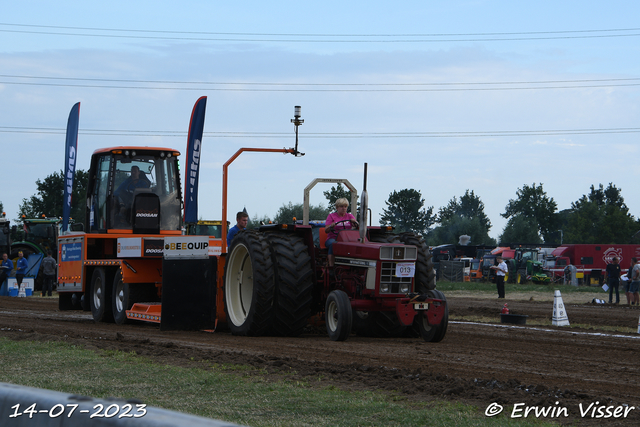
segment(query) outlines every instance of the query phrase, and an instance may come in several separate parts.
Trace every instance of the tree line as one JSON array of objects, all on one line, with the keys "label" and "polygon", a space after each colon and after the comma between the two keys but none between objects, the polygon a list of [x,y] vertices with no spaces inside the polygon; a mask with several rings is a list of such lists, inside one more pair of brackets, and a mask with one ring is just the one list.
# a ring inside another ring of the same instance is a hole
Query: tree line
[{"label": "tree line", "polygon": [[[571,204],[571,208],[558,211],[556,201],[545,193],[542,183],[534,183],[518,189],[514,198],[509,200],[501,216],[509,220],[497,241],[489,236],[492,225],[484,211],[485,205],[472,189],[459,197],[455,196],[435,213],[433,206],[425,207],[425,200],[418,189],[405,189],[392,192],[386,201],[381,216],[380,225],[391,225],[399,232],[411,231],[424,236],[429,245],[457,243],[460,236],[467,235],[473,245],[543,244],[580,243],[623,244],[640,242],[640,220],[631,215],[619,188],[610,182],[606,188],[602,184],[590,186],[590,191]],[[64,188],[64,172],[60,171],[36,181],[37,193],[23,200],[19,207],[17,223],[23,215],[27,218],[50,217],[61,217]],[[290,202],[281,206],[274,216],[250,217],[249,228],[255,228],[261,223],[290,223],[293,218],[303,219],[303,204]],[[350,191],[339,183],[323,193],[328,203],[310,206],[310,219],[323,220],[334,210],[334,203],[339,198],[351,199]],[[84,217],[88,172],[78,169],[73,188],[71,215],[77,222],[84,222]]]},{"label": "tree line", "polygon": [[[631,215],[619,188],[610,182],[606,188],[601,184],[597,187],[591,184],[590,191],[571,204],[571,208],[558,211],[556,201],[544,191],[543,184],[524,185],[516,191],[516,197],[509,200],[502,215],[508,222],[497,240],[489,236],[492,225],[484,211],[485,205],[473,190],[467,190],[459,198],[455,196],[436,213],[433,206],[425,207],[425,200],[418,189],[405,189],[392,192],[387,199],[381,217],[380,225],[391,225],[399,232],[411,231],[423,235],[429,245],[433,246],[458,242],[461,235],[469,235],[471,244],[478,245],[540,244],[559,245],[563,243],[625,244],[640,243],[640,220]],[[324,192],[328,205],[311,206],[309,218],[323,220],[333,209],[334,202],[340,197],[350,200],[350,192],[340,184]],[[273,222],[290,222],[293,217],[302,218],[303,205],[290,203],[281,207],[274,217]],[[269,221],[268,216],[255,221]]]}]

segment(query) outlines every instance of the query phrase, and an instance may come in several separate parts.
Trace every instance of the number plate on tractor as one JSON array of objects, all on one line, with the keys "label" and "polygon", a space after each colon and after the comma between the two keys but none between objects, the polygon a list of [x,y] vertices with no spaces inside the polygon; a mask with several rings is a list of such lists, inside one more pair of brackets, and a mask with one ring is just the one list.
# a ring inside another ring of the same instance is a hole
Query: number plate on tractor
[{"label": "number plate on tractor", "polygon": [[396,271],[395,273],[396,277],[414,277],[415,273],[415,263],[397,263],[396,266]]},{"label": "number plate on tractor", "polygon": [[414,303],[414,309],[417,310],[428,310],[429,306],[429,304],[427,303]]}]

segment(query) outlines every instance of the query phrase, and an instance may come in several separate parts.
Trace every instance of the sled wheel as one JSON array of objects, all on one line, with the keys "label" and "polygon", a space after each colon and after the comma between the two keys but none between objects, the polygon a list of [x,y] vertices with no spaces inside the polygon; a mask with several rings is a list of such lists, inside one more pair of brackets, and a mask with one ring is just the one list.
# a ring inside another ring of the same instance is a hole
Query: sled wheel
[{"label": "sled wheel", "polygon": [[113,322],[113,316],[110,303],[112,284],[107,282],[107,273],[104,268],[96,268],[93,272],[91,282],[91,291],[90,300],[91,310],[94,321],[99,322]]}]

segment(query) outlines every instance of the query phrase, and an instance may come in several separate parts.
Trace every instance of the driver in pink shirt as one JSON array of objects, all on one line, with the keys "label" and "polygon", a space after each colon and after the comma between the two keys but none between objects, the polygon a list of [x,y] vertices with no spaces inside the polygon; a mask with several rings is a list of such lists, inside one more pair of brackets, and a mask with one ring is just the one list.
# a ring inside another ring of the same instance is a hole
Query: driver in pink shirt
[{"label": "driver in pink shirt", "polygon": [[341,198],[335,201],[336,212],[329,214],[325,222],[325,231],[327,234],[327,238],[325,245],[328,249],[328,261],[329,267],[333,267],[335,258],[333,254],[332,244],[335,242],[339,231],[346,229],[352,229],[352,226],[356,228],[358,227],[358,223],[353,215],[347,212],[349,204],[346,198]]}]

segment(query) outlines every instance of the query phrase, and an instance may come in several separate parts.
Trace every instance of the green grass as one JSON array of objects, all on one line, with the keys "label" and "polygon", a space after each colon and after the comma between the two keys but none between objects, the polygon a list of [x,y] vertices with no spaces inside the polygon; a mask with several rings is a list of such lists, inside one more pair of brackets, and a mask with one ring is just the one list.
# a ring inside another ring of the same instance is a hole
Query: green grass
[{"label": "green grass", "polygon": [[512,420],[503,415],[489,419],[483,415],[484,408],[448,402],[412,402],[397,395],[374,392],[347,392],[333,386],[315,387],[308,383],[289,380],[271,382],[264,373],[251,367],[219,364],[212,361],[203,361],[201,368],[187,368],[159,364],[136,354],[113,351],[93,351],[58,342],[11,341],[0,337],[0,358],[3,362],[3,368],[0,372],[0,381],[95,397],[138,398],[149,405],[251,426],[508,426],[545,426],[556,425],[535,420]]}]

